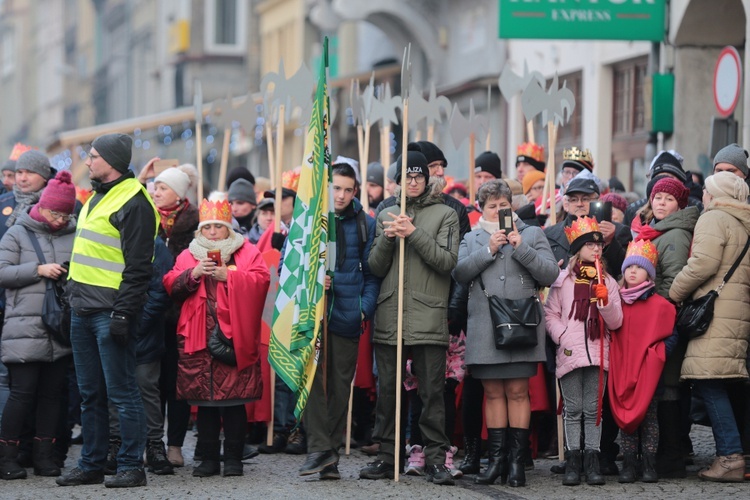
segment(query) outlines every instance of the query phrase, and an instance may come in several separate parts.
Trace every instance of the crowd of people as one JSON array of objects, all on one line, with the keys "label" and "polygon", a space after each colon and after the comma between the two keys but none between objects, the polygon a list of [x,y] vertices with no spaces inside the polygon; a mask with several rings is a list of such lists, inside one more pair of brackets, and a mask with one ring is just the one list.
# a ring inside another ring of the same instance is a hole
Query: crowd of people
[{"label": "crowd of people", "polygon": [[[748,359],[750,285],[748,151],[733,143],[716,154],[712,175],[706,178],[687,172],[677,151],[661,151],[651,164],[645,198],[629,193],[615,177],[606,184],[595,175],[592,153],[576,147],[565,150],[554,192],[545,200],[544,147],[529,143],[519,146],[514,172],[504,172],[498,154],[485,151],[475,160],[476,201],[463,183],[453,179],[442,149],[428,140],[409,143],[407,155],[389,166],[371,163],[363,180],[356,161],[340,156],[333,161],[331,182],[337,258],[325,281],[327,327],[320,344],[322,355],[302,418],[294,417],[295,396],[278,376],[273,383],[268,362],[269,318],[292,219],[296,194],[295,175],[287,175],[279,206],[270,185],[241,166],[229,173],[226,192],[196,200],[197,171],[190,164],[158,170],[156,157],[134,174],[130,136],[110,133],[93,140],[86,160],[92,191],[77,189],[69,171],[55,171],[46,155],[32,148],[2,166],[5,193],[0,198],[0,282],[4,323],[0,343],[0,479],[25,479],[31,466],[35,475],[55,477],[60,487],[102,483],[113,488],[144,486],[149,472],[167,476],[186,464],[181,450],[192,420],[198,436],[192,476],[242,476],[244,460],[264,452],[306,455],[298,474],[338,480],[340,450],[346,440],[376,459],[358,472],[362,480],[393,478],[397,470],[446,486],[469,474],[475,483],[523,487],[534,458],[558,456],[565,461],[552,469],[566,486],[605,484],[608,475],[623,483],[685,477],[692,458],[689,427],[698,408],[715,435],[716,459],[698,477],[710,481],[742,481],[750,477],[750,393]],[[674,325],[682,305],[718,289],[711,325],[702,335],[681,335]],[[72,425],[79,418],[82,447],[77,465],[66,468]],[[564,446],[559,450],[556,417],[558,390]],[[403,346],[403,364],[396,362],[399,338]],[[352,411],[353,429],[347,437],[347,412]],[[399,400],[402,426],[396,427]]]}]

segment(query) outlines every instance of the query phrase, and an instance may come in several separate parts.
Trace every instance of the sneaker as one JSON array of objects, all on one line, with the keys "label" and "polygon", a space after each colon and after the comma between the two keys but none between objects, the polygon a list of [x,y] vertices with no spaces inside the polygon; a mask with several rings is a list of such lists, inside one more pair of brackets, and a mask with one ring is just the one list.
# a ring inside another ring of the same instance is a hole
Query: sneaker
[{"label": "sneaker", "polygon": [[303,432],[299,429],[295,429],[290,435],[287,442],[284,452],[288,454],[298,455],[305,454],[307,450],[306,438]]},{"label": "sneaker", "polygon": [[90,471],[85,471],[77,467],[76,467],[56,479],[56,483],[60,486],[74,486],[94,484],[101,484],[104,480],[104,474],[102,470]]},{"label": "sneaker", "polygon": [[337,454],[334,450],[328,450],[324,451],[314,452],[308,455],[306,461],[299,470],[299,476],[305,476],[317,473],[320,473],[328,467],[337,463],[339,458]]},{"label": "sneaker", "polygon": [[418,445],[406,445],[406,452],[409,456],[407,466],[404,473],[407,475],[418,476],[424,476],[425,458],[422,446]]},{"label": "sneaker", "polygon": [[287,441],[288,435],[282,432],[275,432],[273,436],[272,444],[269,446],[265,441],[258,447],[258,451],[263,454],[273,454],[283,452],[287,445]]},{"label": "sneaker", "polygon": [[259,455],[259,452],[257,448],[245,442],[243,449],[242,460],[249,460]]},{"label": "sneaker", "polygon": [[440,485],[454,485],[455,483],[450,471],[445,465],[429,465],[426,469],[427,480],[435,484]]},{"label": "sneaker", "polygon": [[360,470],[360,479],[364,479],[377,480],[386,478],[390,479],[394,478],[394,464],[389,464],[381,460],[378,460],[369,464],[364,468]]},{"label": "sneaker", "polygon": [[455,455],[458,451],[458,448],[455,446],[451,446],[446,452],[445,467],[450,471],[452,478],[459,478],[463,476],[463,472],[455,466],[453,460]]},{"label": "sneaker", "polygon": [[147,482],[145,471],[142,469],[129,469],[129,470],[118,472],[114,477],[108,478],[105,482],[105,487],[110,488],[124,488],[146,486]]},{"label": "sneaker", "polygon": [[164,443],[160,440],[154,440],[147,443],[146,456],[146,460],[149,472],[159,475],[170,475],[174,473],[173,466],[167,458]]},{"label": "sneaker", "polygon": [[320,473],[320,480],[340,480],[341,476],[338,469],[337,464],[333,464],[324,468]]}]

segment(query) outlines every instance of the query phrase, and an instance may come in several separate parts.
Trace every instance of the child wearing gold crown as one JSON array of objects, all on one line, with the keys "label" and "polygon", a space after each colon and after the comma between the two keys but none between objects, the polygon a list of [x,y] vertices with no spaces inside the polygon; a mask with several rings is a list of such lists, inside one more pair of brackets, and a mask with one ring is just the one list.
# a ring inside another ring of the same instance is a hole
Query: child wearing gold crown
[{"label": "child wearing gold crown", "polygon": [[[656,455],[659,438],[659,428],[657,416],[657,401],[654,397],[666,359],[665,340],[673,334],[676,311],[674,305],[657,293],[655,283],[658,254],[656,246],[649,240],[630,242],[622,268],[623,276],[620,291],[622,301],[623,319],[622,326],[613,332],[610,345],[610,369],[607,388],[613,417],[621,430],[621,442],[624,460],[619,476],[619,483],[631,483],[636,481],[637,470],[642,470],[640,480],[648,483],[657,482]],[[637,467],[639,444],[641,452],[641,468]]]},{"label": "child wearing gold crown", "polygon": [[[567,267],[551,287],[545,306],[547,333],[556,345],[556,373],[564,402],[564,427],[566,446],[566,467],[562,485],[572,486],[580,484],[582,471],[589,485],[600,485],[606,482],[600,471],[598,455],[601,435],[600,420],[601,404],[609,366],[609,331],[619,328],[622,323],[622,311],[617,282],[605,272],[606,266],[600,261],[604,245],[604,239],[595,218],[581,217],[565,230],[572,256]],[[585,436],[583,452],[581,448],[581,420]]]}]

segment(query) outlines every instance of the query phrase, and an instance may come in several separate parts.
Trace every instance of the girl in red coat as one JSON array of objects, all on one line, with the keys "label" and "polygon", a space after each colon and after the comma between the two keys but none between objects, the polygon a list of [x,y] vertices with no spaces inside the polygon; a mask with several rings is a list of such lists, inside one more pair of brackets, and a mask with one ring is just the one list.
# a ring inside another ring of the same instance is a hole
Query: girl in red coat
[{"label": "girl in red coat", "polygon": [[641,451],[641,481],[646,482],[657,482],[658,478],[655,468],[655,456],[659,439],[659,430],[657,416],[657,403],[654,396],[666,359],[664,340],[672,334],[676,315],[675,308],[669,301],[655,293],[655,269],[658,258],[658,253],[654,244],[646,239],[630,243],[622,266],[623,280],[620,291],[622,300],[623,320],[622,326],[613,332],[610,347],[610,369],[608,382],[609,398],[613,416],[621,430],[621,441],[624,459],[619,478],[619,483],[633,483],[636,479],[639,444]]},{"label": "girl in red coat", "polygon": [[[245,403],[258,399],[262,392],[259,353],[261,315],[270,280],[269,270],[257,248],[231,228],[231,212],[227,201],[208,202],[204,200],[199,209],[200,222],[193,241],[177,258],[174,268],[163,277],[166,291],[182,306],[177,330],[178,350],[177,397],[198,406],[197,426],[203,462],[192,471],[194,476],[205,477],[220,473],[220,430],[224,429],[224,476],[243,475],[242,456],[246,424]],[[207,352],[208,341],[217,327],[233,345],[236,363],[231,365],[214,358]]]}]

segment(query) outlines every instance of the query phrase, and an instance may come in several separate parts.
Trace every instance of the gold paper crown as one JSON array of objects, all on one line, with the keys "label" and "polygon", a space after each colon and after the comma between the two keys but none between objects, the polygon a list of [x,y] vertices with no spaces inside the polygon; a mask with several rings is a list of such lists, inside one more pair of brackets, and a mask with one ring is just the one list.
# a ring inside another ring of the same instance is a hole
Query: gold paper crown
[{"label": "gold paper crown", "polygon": [[591,152],[587,149],[582,151],[574,146],[569,149],[563,149],[563,160],[580,161],[589,162],[587,163],[593,164],[593,158]]},{"label": "gold paper crown", "polygon": [[13,148],[10,155],[9,160],[15,161],[24,153],[32,149],[32,147],[25,145],[21,143],[16,143]]},{"label": "gold paper crown", "polygon": [[599,233],[600,231],[598,224],[595,218],[588,217],[584,216],[585,217],[580,217],[573,222],[570,227],[565,227],[564,230],[569,243],[571,244],[578,238],[588,233],[595,232]]},{"label": "gold paper crown", "polygon": [[229,202],[225,200],[211,201],[204,199],[201,204],[199,210],[199,218],[200,222],[213,221],[223,222],[231,225],[232,221],[232,217]]},{"label": "gold paper crown", "polygon": [[653,266],[656,267],[658,260],[658,250],[652,242],[648,240],[640,240],[638,241],[633,241],[629,243],[626,254],[626,258],[633,256],[640,256],[645,258],[650,261]]},{"label": "gold paper crown", "polygon": [[517,151],[517,156],[526,156],[531,158],[539,162],[544,162],[544,146],[529,142],[522,144],[518,146]]}]

